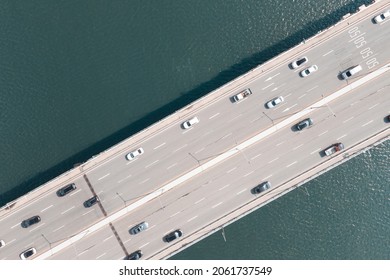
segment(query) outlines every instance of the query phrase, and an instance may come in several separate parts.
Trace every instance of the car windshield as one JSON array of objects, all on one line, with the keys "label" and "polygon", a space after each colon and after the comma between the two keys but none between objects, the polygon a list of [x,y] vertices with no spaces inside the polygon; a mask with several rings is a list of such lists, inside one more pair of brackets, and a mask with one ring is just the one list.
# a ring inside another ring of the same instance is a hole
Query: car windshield
[{"label": "car windshield", "polygon": [[305,60],[303,57],[302,59],[298,60],[297,63],[298,66],[302,64]]}]

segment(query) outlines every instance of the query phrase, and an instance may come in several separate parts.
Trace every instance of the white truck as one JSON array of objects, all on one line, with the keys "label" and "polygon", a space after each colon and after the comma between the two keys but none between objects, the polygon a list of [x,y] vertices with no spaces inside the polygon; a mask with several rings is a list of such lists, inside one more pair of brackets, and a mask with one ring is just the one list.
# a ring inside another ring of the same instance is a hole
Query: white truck
[{"label": "white truck", "polygon": [[326,156],[329,156],[335,153],[344,149],[344,145],[341,143],[338,143],[334,144],[328,148],[327,149],[326,148],[324,152]]},{"label": "white truck", "polygon": [[251,90],[248,88],[244,90],[233,96],[234,101],[237,102],[241,101],[242,100],[252,94]]}]

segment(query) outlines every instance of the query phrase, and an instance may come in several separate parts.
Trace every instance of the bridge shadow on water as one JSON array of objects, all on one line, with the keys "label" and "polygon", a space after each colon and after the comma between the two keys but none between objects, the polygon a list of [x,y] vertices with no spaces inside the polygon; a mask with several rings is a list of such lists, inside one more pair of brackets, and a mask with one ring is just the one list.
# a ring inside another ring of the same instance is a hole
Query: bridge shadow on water
[{"label": "bridge shadow on water", "polygon": [[37,174],[33,177],[20,184],[15,186],[10,190],[0,195],[0,205],[2,206],[36,188],[50,180],[72,168],[75,164],[84,162],[93,156],[103,151],[165,117],[201,97],[243,74],[303,41],[303,40],[313,36],[321,30],[325,29],[339,21],[343,15],[350,13],[354,13],[360,5],[369,3],[372,1],[359,1],[359,4],[354,3],[345,6],[322,18],[307,24],[299,31],[287,37],[283,40],[249,57],[245,58],[240,62],[221,72],[215,77],[210,80],[199,85],[190,91],[182,93],[180,97],[156,110],[151,112],[144,117],[130,124],[126,127],[99,141],[88,148],[74,155],[45,171]]}]

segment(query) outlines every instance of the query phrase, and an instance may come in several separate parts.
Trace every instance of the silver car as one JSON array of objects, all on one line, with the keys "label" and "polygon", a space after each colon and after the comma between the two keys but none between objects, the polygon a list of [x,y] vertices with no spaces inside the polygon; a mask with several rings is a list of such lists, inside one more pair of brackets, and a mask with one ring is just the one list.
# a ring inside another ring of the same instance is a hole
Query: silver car
[{"label": "silver car", "polygon": [[143,222],[133,227],[129,230],[130,234],[135,235],[143,231],[144,231],[148,228],[148,224],[147,222]]},{"label": "silver car", "polygon": [[378,15],[373,19],[375,23],[380,23],[384,21],[385,19],[390,17],[390,10],[388,10],[383,13],[379,15]]},{"label": "silver car", "polygon": [[131,152],[126,155],[126,159],[130,161],[134,159],[140,155],[142,155],[144,152],[143,148],[139,148]]},{"label": "silver car", "polygon": [[308,62],[308,58],[306,57],[301,57],[303,58],[299,58],[291,63],[291,66],[294,70],[295,69],[299,67]]},{"label": "silver car", "polygon": [[36,252],[37,252],[35,248],[31,247],[33,248],[30,248],[26,250],[20,254],[20,259],[25,260],[32,256],[36,254]]},{"label": "silver car", "polygon": [[313,65],[300,72],[301,77],[306,77],[315,72],[318,70],[318,66],[317,65]]},{"label": "silver car", "polygon": [[195,124],[199,123],[199,119],[196,117],[194,117],[186,121],[182,124],[182,127],[185,129],[187,129],[191,127]]},{"label": "silver car", "polygon": [[267,101],[266,107],[269,108],[269,109],[274,107],[283,102],[284,102],[284,98],[282,96],[278,96],[280,97],[277,97],[273,99],[268,102]]}]

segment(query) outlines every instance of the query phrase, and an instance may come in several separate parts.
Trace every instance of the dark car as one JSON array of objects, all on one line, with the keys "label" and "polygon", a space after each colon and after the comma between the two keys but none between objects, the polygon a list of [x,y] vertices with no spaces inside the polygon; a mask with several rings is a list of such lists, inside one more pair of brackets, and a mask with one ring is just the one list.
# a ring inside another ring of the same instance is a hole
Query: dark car
[{"label": "dark car", "polygon": [[32,217],[22,221],[21,225],[23,228],[27,228],[31,226],[40,222],[41,220],[40,216],[34,216]]},{"label": "dark car", "polygon": [[390,122],[390,115],[388,115],[387,118],[388,122]]},{"label": "dark car", "polygon": [[165,242],[169,242],[168,243],[173,241],[178,238],[180,238],[183,234],[184,233],[180,230],[176,230],[168,234],[163,238]]},{"label": "dark car", "polygon": [[271,187],[271,183],[269,181],[265,181],[267,182],[264,182],[260,184],[254,188],[252,189],[252,193],[254,194],[258,194],[267,190]]},{"label": "dark car", "polygon": [[130,254],[126,257],[126,260],[139,260],[142,256],[143,255],[141,250],[138,250]]},{"label": "dark car", "polygon": [[76,188],[75,184],[73,183],[71,184],[69,184],[65,186],[57,191],[57,196],[62,197],[75,190]]},{"label": "dark car", "polygon": [[36,249],[32,247],[33,248],[30,248],[26,250],[19,255],[20,257],[20,259],[25,260],[32,256],[36,254],[37,250],[36,252]]},{"label": "dark car", "polygon": [[313,120],[310,118],[306,118],[308,119],[305,119],[300,122],[296,125],[296,129],[300,131],[306,128],[307,128],[313,124]]},{"label": "dark car", "polygon": [[95,196],[89,199],[84,202],[84,207],[88,208],[92,206],[98,202],[100,201],[98,197],[99,196]]}]

